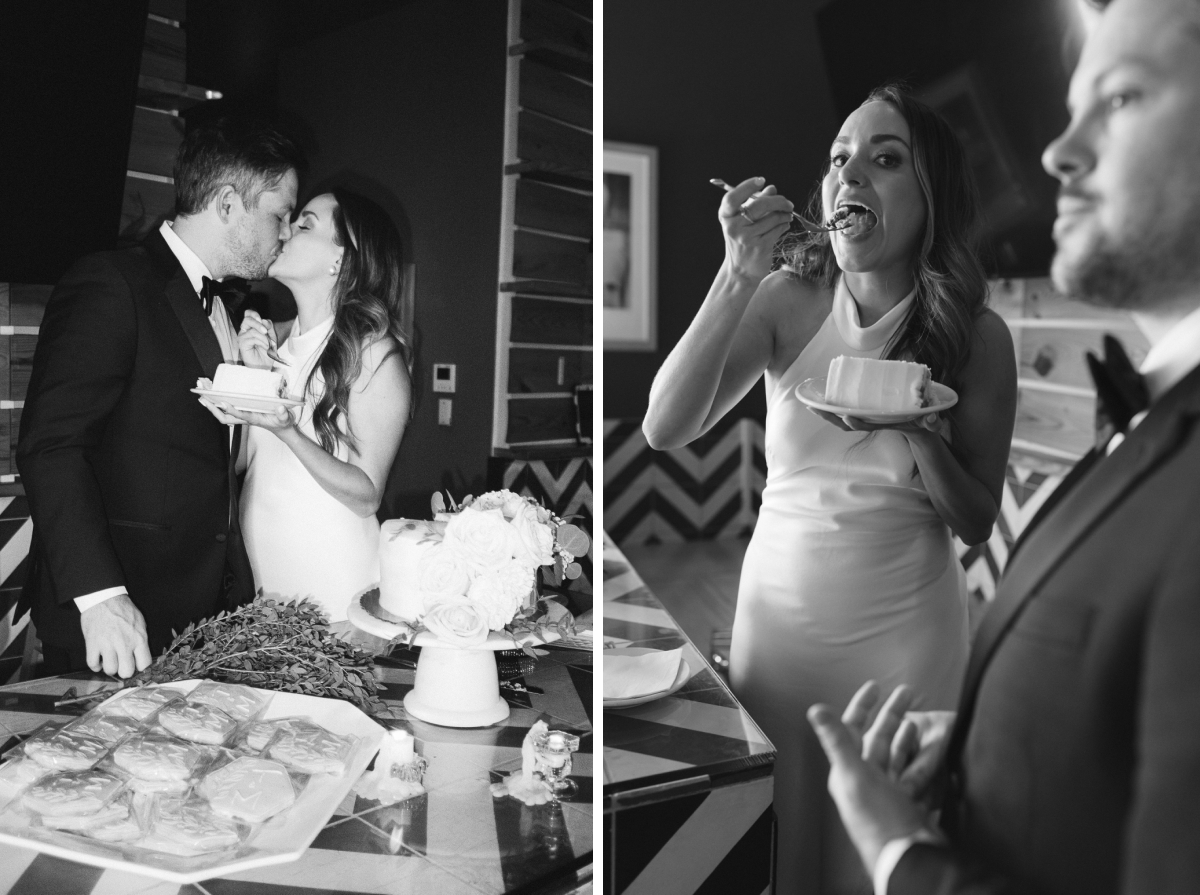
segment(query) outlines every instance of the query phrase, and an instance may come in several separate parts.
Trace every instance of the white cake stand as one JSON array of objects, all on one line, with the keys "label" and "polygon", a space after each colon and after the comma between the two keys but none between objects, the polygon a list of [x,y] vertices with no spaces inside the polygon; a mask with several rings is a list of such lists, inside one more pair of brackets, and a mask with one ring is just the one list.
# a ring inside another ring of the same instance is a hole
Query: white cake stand
[{"label": "white cake stand", "polygon": [[[502,722],[509,714],[509,705],[500,695],[495,652],[558,640],[559,635],[553,631],[544,640],[529,634],[516,640],[506,632],[490,632],[486,641],[477,647],[463,648],[447,644],[429,631],[421,631],[411,642],[421,648],[414,687],[404,698],[405,710],[415,718],[441,726],[454,727],[482,727]],[[389,640],[411,631],[410,626],[379,608],[376,600],[371,599],[376,592],[369,591],[355,597],[348,608],[347,617],[358,628]]]}]

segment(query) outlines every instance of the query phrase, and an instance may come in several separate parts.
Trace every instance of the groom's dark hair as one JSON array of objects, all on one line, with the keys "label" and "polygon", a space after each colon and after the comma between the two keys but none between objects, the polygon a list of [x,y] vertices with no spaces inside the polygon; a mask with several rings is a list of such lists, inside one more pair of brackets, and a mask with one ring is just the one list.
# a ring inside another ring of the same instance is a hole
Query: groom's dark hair
[{"label": "groom's dark hair", "polygon": [[253,119],[222,118],[193,128],[186,136],[179,150],[174,167],[177,215],[195,214],[205,209],[223,186],[232,185],[247,208],[255,208],[261,193],[276,186],[289,171],[301,172],[305,162],[302,151],[294,141],[265,122]]}]

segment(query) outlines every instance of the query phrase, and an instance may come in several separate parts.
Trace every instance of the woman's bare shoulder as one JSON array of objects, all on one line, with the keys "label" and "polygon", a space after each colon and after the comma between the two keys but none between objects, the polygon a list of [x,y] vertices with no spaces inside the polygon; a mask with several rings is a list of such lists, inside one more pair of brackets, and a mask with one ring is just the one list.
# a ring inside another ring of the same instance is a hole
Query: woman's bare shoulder
[{"label": "woman's bare shoulder", "polygon": [[970,363],[979,360],[990,366],[1000,360],[1012,362],[1014,358],[1014,345],[1010,329],[1007,323],[1000,315],[990,308],[985,308],[974,321],[972,338]]}]

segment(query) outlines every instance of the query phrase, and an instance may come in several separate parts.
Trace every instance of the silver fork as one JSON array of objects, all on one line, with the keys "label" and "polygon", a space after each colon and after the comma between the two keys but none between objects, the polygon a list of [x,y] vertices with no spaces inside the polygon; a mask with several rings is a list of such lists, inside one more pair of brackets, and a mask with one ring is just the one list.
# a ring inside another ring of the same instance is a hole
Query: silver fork
[{"label": "silver fork", "polygon": [[[824,227],[809,221],[797,213],[793,211],[792,216],[801,226],[806,232],[816,233],[835,232],[846,228],[844,227],[850,225],[847,219],[844,226]],[[717,178],[712,178],[709,182],[721,188],[728,193],[735,188],[721,179]]]}]

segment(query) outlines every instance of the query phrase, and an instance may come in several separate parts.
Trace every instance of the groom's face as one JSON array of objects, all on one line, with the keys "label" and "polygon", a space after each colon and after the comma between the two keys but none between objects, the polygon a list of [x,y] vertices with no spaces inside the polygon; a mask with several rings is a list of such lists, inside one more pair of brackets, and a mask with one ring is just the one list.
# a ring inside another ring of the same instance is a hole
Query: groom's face
[{"label": "groom's face", "polygon": [[251,280],[262,279],[278,254],[283,243],[290,236],[290,221],[297,202],[298,180],[294,172],[289,171],[278,183],[260,193],[253,207],[243,207],[232,223],[228,238],[231,274]]},{"label": "groom's face", "polygon": [[1200,2],[1196,0],[1113,0],[1089,36],[1071,83],[1068,100],[1072,118],[1067,129],[1044,151],[1043,165],[1061,184],[1054,233],[1057,249],[1052,271],[1057,288],[1099,304],[1134,310],[1158,305],[1200,284]]}]

